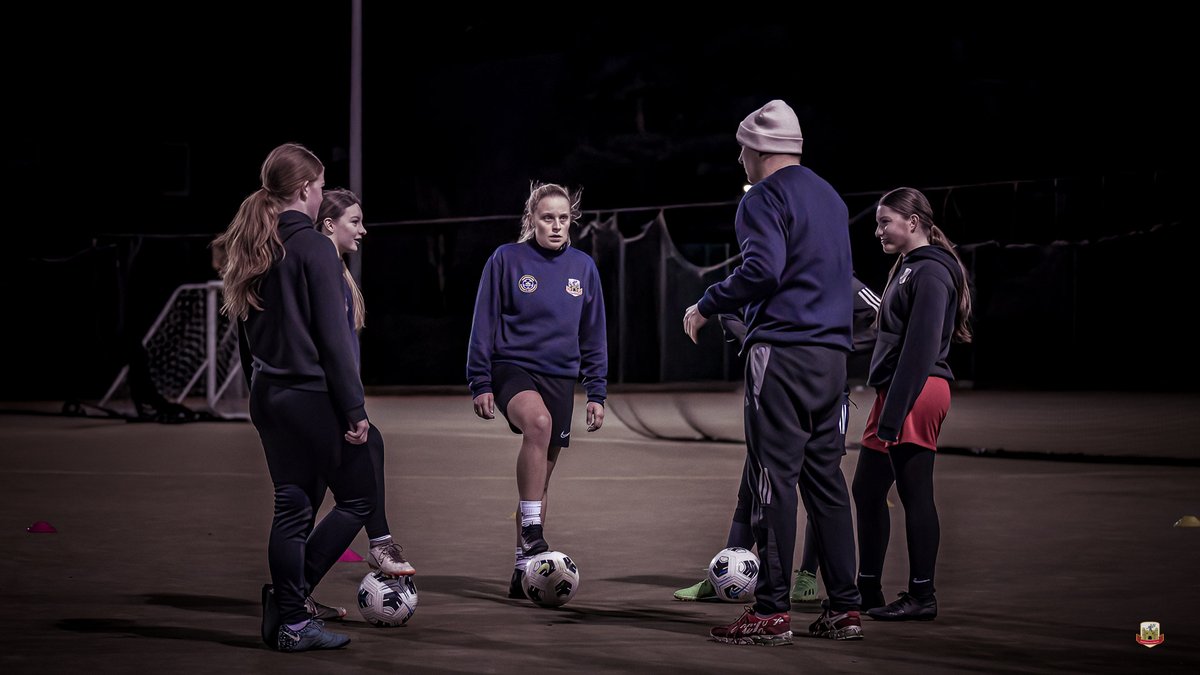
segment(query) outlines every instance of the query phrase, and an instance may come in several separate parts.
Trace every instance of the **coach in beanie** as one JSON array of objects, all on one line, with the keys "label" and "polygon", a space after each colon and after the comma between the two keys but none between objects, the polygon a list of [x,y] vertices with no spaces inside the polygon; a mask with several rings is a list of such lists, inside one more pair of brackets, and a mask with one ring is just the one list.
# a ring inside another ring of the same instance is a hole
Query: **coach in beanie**
[{"label": "coach in beanie", "polygon": [[777,99],[769,102],[761,108],[748,116],[742,121],[736,134],[737,141],[743,146],[764,153],[801,155],[803,139],[798,119],[793,109],[783,101]]},{"label": "coach in beanie", "polygon": [[842,415],[846,388],[846,355],[851,349],[852,271],[848,208],[837,191],[814,171],[800,164],[803,138],[795,111],[781,100],[773,100],[743,119],[735,136],[740,145],[738,159],[750,184],[737,208],[733,225],[743,260],[725,279],[709,286],[697,303],[684,310],[683,330],[694,343],[710,316],[742,311],[748,331],[744,340],[746,405],[742,408],[746,442],[745,478],[730,529],[729,546],[747,547],[752,541],[760,559],[753,606],[732,623],[711,628],[709,637],[728,644],[787,645],[793,636],[790,611],[800,496],[820,553],[820,573],[828,597],[817,620],[807,625],[807,635],[838,640],[862,639],[861,596],[857,587],[855,534],[850,497],[841,463],[845,450]]}]

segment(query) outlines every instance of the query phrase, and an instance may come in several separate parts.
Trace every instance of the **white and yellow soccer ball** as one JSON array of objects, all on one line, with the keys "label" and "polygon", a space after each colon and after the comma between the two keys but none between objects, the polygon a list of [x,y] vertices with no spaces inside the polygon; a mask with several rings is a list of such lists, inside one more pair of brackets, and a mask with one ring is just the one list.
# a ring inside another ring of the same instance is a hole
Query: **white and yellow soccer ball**
[{"label": "white and yellow soccer ball", "polygon": [[555,607],[563,605],[570,601],[579,589],[580,576],[578,567],[571,557],[559,551],[548,551],[531,557],[526,564],[523,585],[526,596],[536,604],[545,607]]}]

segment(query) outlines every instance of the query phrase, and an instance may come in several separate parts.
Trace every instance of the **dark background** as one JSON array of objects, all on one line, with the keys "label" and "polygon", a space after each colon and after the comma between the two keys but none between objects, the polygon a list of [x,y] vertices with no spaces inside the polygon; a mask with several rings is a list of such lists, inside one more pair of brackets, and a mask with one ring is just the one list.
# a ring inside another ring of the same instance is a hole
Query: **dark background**
[{"label": "dark background", "polygon": [[[364,202],[370,233],[363,255],[363,286],[371,313],[364,341],[364,380],[371,384],[459,384],[477,272],[491,247],[516,236],[516,217],[532,179],[584,187],[584,208],[594,212],[646,206],[621,218],[621,230],[632,235],[664,205],[719,202],[725,205],[665,211],[671,238],[699,265],[733,241],[731,216],[744,181],[733,133],[743,116],[775,97],[792,104],[806,134],[804,162],[842,191],[851,207],[856,269],[878,291],[890,264],[871,235],[870,205],[880,192],[904,184],[927,191],[949,236],[959,244],[984,246],[975,271],[982,297],[978,349],[956,363],[983,386],[1190,388],[1196,371],[1173,335],[1187,308],[1188,268],[1196,240],[1191,204],[1196,144],[1189,98],[1195,79],[1185,22],[1177,15],[1132,12],[1118,17],[1062,17],[987,8],[975,17],[929,17],[839,16],[730,7],[719,14],[668,19],[584,6],[491,15],[471,10],[412,12],[396,3],[367,2],[364,11]],[[9,237],[2,262],[10,303],[3,397],[98,397],[123,363],[127,335],[140,336],[175,285],[214,278],[205,247],[257,185],[260,161],[279,142],[301,141],[324,159],[329,186],[348,185],[349,2],[185,5],[147,10],[51,7],[6,9],[4,164]],[[438,218],[469,219],[451,224],[413,223]]]}]

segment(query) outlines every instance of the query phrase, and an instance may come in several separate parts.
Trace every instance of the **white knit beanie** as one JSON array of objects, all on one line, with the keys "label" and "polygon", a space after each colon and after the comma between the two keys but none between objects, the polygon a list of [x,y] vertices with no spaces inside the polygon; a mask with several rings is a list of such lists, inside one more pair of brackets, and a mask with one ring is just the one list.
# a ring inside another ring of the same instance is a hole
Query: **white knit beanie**
[{"label": "white knit beanie", "polygon": [[737,141],[743,146],[760,152],[801,155],[803,138],[798,119],[793,109],[783,101],[777,99],[769,102],[764,106],[748,116],[742,121],[736,134]]}]

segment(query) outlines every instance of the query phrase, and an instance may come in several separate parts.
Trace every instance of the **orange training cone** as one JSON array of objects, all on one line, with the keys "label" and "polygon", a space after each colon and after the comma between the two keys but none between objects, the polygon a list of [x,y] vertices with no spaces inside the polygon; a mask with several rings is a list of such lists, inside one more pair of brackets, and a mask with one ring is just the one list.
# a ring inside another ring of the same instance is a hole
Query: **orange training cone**
[{"label": "orange training cone", "polygon": [[34,533],[57,533],[56,527],[45,521],[38,521],[27,527],[27,532]]},{"label": "orange training cone", "polygon": [[365,559],[349,548],[339,557],[338,562],[361,562]]}]

